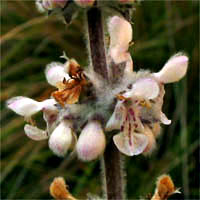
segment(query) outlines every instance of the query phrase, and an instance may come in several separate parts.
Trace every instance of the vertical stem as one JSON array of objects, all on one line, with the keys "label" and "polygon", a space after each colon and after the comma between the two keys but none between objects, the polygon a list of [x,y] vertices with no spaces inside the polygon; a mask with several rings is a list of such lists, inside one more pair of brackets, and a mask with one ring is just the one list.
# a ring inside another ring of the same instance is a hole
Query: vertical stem
[{"label": "vertical stem", "polygon": [[[93,67],[95,72],[99,74],[103,79],[108,81],[108,72],[107,67],[105,50],[104,43],[104,33],[103,28],[102,17],[100,8],[96,7],[93,7],[87,11],[88,31],[89,37],[89,41],[90,53]],[[105,180],[105,184],[106,198],[108,199],[119,200],[124,199],[123,196],[123,189],[124,184],[123,184],[122,165],[120,152],[118,151],[113,142],[112,140],[107,146],[104,154],[103,163],[103,173]]]},{"label": "vertical stem", "polygon": [[104,34],[103,30],[102,17],[100,8],[95,7],[88,10],[87,14],[88,26],[89,41],[90,49],[92,64],[95,72],[102,76],[105,80],[108,80],[108,75],[106,59],[104,44]]},{"label": "vertical stem", "polygon": [[122,166],[121,154],[116,147],[113,142],[114,141],[110,141],[110,143],[108,144],[104,154],[103,161],[103,175],[105,180],[104,180],[106,196],[107,199],[120,200],[125,199],[124,194],[124,178]]}]

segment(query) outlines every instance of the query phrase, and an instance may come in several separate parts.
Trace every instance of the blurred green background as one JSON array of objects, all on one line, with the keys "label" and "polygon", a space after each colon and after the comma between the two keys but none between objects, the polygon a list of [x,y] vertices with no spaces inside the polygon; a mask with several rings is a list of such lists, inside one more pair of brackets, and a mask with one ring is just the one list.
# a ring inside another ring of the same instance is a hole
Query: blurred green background
[{"label": "blurred green background", "polygon": [[[26,137],[23,130],[24,122],[23,118],[8,110],[5,106],[5,101],[9,98],[15,96],[27,96],[38,100],[42,100],[48,97],[53,88],[49,86],[45,80],[44,71],[46,65],[52,61],[65,61],[59,57],[64,50],[69,57],[73,57],[85,67],[88,63],[83,23],[84,19],[82,12],[70,26],[63,25],[62,21],[54,17],[48,19],[35,10],[34,1],[26,1],[16,0],[12,1],[2,0],[1,5],[1,178],[1,199],[51,199],[47,189],[55,176],[63,176],[67,181],[70,190],[76,198],[85,198],[87,193],[101,194],[100,161],[84,163],[70,157],[58,158],[49,150],[47,141],[35,142]],[[199,1],[144,1],[136,7],[133,16],[134,44],[131,48],[135,71],[141,68],[157,71],[161,68],[170,56],[180,51],[184,51],[188,54],[190,61],[187,77],[175,84],[166,85],[165,103],[163,110],[172,122],[171,126],[162,126],[162,134],[157,143],[157,148],[151,156],[125,157],[125,169],[127,173],[127,198],[132,199],[137,199],[153,192],[155,185],[156,177],[164,173],[169,173],[172,177],[176,186],[181,188],[182,195],[173,195],[170,199],[199,199],[199,114],[199,12]]]}]

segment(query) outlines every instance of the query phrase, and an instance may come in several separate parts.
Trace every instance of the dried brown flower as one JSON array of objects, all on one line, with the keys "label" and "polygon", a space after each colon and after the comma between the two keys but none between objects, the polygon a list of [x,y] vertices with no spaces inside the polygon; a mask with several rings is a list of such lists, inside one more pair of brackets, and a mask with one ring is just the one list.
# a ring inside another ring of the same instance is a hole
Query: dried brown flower
[{"label": "dried brown flower", "polygon": [[50,192],[51,196],[52,196],[57,200],[76,200],[70,193],[67,188],[67,186],[64,179],[61,177],[55,177],[53,181],[50,186]]}]

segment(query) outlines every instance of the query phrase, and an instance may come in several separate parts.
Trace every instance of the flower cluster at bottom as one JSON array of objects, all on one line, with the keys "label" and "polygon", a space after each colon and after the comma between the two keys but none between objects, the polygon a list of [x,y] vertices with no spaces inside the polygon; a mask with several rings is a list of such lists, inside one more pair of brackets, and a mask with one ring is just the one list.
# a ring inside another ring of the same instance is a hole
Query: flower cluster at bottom
[{"label": "flower cluster at bottom", "polygon": [[[57,156],[63,156],[67,153],[69,149],[75,149],[79,158],[85,161],[93,160],[99,157],[104,151],[106,144],[106,138],[104,132],[108,135],[114,133],[113,140],[117,148],[124,154],[130,156],[150,153],[156,147],[156,138],[159,134],[160,130],[160,122],[167,125],[171,123],[162,111],[163,99],[165,93],[164,84],[180,81],[179,80],[186,74],[188,62],[188,57],[182,53],[179,53],[169,59],[162,69],[157,73],[152,73],[145,71],[134,72],[132,58],[128,51],[129,45],[132,39],[132,28],[130,23],[121,17],[113,16],[108,21],[108,30],[110,37],[110,43],[107,51],[108,53],[107,57],[109,81],[98,75],[91,66],[83,70],[77,62],[73,59],[68,59],[65,64],[55,62],[48,65],[45,71],[46,78],[49,84],[57,88],[57,91],[53,92],[51,98],[41,102],[36,101],[26,97],[14,97],[7,101],[7,106],[12,110],[18,114],[25,117],[26,121],[31,122],[31,117],[39,111],[43,111],[43,117],[47,125],[45,130],[39,128],[32,124],[26,124],[24,128],[26,135],[34,140],[38,140],[49,139],[49,147]],[[78,139],[76,133],[80,133]]]}]

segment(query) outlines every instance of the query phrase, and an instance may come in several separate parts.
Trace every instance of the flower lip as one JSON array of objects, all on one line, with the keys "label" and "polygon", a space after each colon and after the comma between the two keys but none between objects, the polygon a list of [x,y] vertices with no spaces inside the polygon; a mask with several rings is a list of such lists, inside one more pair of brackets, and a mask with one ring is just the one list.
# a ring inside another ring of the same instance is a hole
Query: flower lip
[{"label": "flower lip", "polygon": [[131,139],[131,144],[129,141],[130,139],[121,132],[122,133],[116,134],[118,135],[113,136],[113,140],[118,149],[123,153],[128,156],[132,156],[141,154],[144,151],[148,144],[148,139],[146,135],[139,133],[133,133]]},{"label": "flower lip", "polygon": [[28,124],[27,123],[24,127],[25,134],[30,138],[33,140],[40,141],[38,140],[43,140],[48,138],[48,134],[47,131],[42,130],[34,126]]}]

